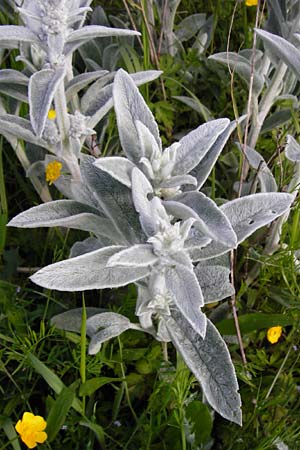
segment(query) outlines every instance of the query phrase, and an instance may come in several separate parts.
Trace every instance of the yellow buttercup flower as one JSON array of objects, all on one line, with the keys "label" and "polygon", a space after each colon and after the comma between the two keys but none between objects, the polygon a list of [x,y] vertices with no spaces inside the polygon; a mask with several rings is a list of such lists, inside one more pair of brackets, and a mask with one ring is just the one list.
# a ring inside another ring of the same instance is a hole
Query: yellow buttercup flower
[{"label": "yellow buttercup flower", "polygon": [[16,430],[19,434],[22,440],[30,450],[36,447],[38,443],[43,443],[47,439],[47,435],[45,431],[47,424],[43,417],[39,416],[40,415],[35,415],[29,412],[24,412],[22,419],[18,421],[15,427]]},{"label": "yellow buttercup flower", "polygon": [[257,6],[258,4],[258,0],[246,0],[245,2],[246,6]]},{"label": "yellow buttercup flower", "polygon": [[280,326],[276,326],[269,328],[267,332],[267,338],[270,343],[273,344],[277,343],[282,333],[282,327]]},{"label": "yellow buttercup flower", "polygon": [[48,119],[51,120],[55,120],[57,115],[56,116],[56,111],[54,109],[50,109],[48,113]]},{"label": "yellow buttercup flower", "polygon": [[46,181],[49,182],[49,186],[50,185],[59,178],[61,174],[62,165],[63,164],[59,162],[55,160],[54,160],[47,165],[46,170]]}]

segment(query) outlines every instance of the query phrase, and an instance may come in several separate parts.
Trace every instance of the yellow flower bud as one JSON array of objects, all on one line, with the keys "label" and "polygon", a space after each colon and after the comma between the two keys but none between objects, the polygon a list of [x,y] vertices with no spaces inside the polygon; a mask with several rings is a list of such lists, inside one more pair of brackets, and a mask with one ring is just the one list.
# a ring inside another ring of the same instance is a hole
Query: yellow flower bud
[{"label": "yellow flower bud", "polygon": [[257,6],[258,4],[258,0],[246,0],[245,2],[246,6]]},{"label": "yellow flower bud", "polygon": [[46,180],[49,184],[50,185],[59,178],[61,174],[62,165],[63,164],[59,162],[55,160],[54,160],[47,165],[46,170]]},{"label": "yellow flower bud", "polygon": [[40,415],[35,415],[29,412],[24,412],[22,419],[18,421],[15,427],[16,430],[19,434],[21,439],[30,450],[36,447],[38,443],[43,443],[47,439],[47,435],[45,431],[47,424],[43,417],[39,416]]},{"label": "yellow flower bud", "polygon": [[270,343],[273,344],[277,343],[282,333],[282,327],[280,326],[276,326],[269,328],[267,332],[267,338]]},{"label": "yellow flower bud", "polygon": [[51,120],[55,120],[57,115],[56,116],[56,111],[54,109],[50,109],[48,113],[48,119]]}]

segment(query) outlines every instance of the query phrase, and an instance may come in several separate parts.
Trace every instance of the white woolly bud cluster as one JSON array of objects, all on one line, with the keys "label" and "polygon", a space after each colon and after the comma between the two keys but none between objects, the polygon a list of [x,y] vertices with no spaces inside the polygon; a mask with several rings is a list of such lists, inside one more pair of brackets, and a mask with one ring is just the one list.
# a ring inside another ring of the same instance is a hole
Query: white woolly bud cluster
[{"label": "white woolly bud cluster", "polygon": [[92,129],[87,127],[86,122],[88,118],[82,114],[78,111],[76,111],[74,115],[69,115],[70,119],[70,125],[69,136],[75,139],[78,139],[82,137],[82,136],[86,136],[91,135],[97,133]]},{"label": "white woolly bud cluster", "polygon": [[57,127],[55,123],[56,122],[50,121],[52,120],[47,120],[46,123],[43,133],[43,139],[47,142],[52,146],[55,146],[60,140],[60,135]]}]

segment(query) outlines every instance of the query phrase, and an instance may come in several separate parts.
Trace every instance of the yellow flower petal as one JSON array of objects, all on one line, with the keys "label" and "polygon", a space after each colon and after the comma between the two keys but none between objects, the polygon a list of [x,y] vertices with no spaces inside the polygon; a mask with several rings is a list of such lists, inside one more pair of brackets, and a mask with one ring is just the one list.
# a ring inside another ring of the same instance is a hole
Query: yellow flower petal
[{"label": "yellow flower petal", "polygon": [[37,443],[43,443],[47,438],[47,434],[43,430],[46,428],[47,424],[43,417],[38,415],[35,415],[29,412],[24,412],[22,419],[18,421],[15,427],[16,431],[18,432],[23,443],[30,449],[36,448]]},{"label": "yellow flower petal", "polygon": [[276,326],[268,329],[267,334],[267,338],[270,343],[273,344],[277,343],[282,333],[282,327],[280,326]]},{"label": "yellow flower petal", "polygon": [[59,162],[55,160],[54,160],[47,165],[46,170],[46,180],[50,185],[59,178],[61,174],[62,165],[63,164]]},{"label": "yellow flower petal", "polygon": [[246,0],[245,2],[246,6],[257,6],[258,4],[258,0]]},{"label": "yellow flower petal", "polygon": [[56,116],[56,111],[54,109],[50,109],[48,113],[48,119],[51,120],[55,120],[57,115]]}]

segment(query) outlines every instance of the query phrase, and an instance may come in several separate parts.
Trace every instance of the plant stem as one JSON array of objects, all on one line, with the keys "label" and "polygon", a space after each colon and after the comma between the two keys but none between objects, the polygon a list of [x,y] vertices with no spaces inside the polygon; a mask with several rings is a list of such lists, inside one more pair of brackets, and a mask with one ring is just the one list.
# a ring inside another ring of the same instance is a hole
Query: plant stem
[{"label": "plant stem", "polygon": [[8,218],[8,208],[7,203],[5,183],[4,179],[3,160],[3,151],[2,153],[3,145],[3,139],[1,136],[0,145],[0,258],[5,247],[6,237],[6,230],[7,230],[6,226]]},{"label": "plant stem", "polygon": [[[81,348],[80,371],[81,381],[83,385],[86,381],[86,323],[87,317],[85,303],[84,292],[82,295],[82,312],[81,333],[81,338],[80,342]],[[82,400],[83,406],[83,411],[85,415],[85,397],[84,395]]]}]

